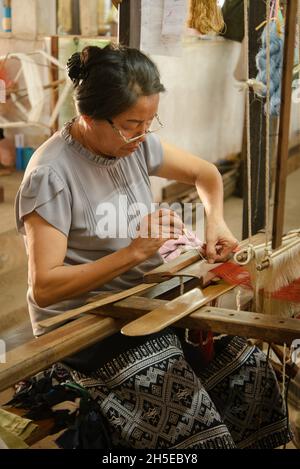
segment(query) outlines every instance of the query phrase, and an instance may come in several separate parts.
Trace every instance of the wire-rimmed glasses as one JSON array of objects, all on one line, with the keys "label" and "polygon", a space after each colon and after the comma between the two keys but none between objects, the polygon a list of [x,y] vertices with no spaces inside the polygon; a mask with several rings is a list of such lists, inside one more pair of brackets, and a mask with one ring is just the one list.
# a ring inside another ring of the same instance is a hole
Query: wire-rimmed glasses
[{"label": "wire-rimmed glasses", "polygon": [[163,128],[164,126],[160,120],[158,114],[154,114],[156,115],[154,117],[156,121],[153,127],[153,120],[150,127],[145,133],[144,131],[144,133],[134,137],[130,138],[125,137],[120,129],[117,128],[111,119],[107,119],[107,121],[111,126],[119,135],[126,144],[128,144],[134,142],[147,135],[150,133],[156,132]]}]

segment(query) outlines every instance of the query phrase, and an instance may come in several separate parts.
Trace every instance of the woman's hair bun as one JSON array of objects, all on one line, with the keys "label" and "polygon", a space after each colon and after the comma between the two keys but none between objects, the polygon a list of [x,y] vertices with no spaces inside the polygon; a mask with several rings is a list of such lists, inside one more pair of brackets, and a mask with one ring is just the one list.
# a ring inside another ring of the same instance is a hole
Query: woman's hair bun
[{"label": "woman's hair bun", "polygon": [[67,69],[68,75],[75,85],[76,84],[77,84],[79,80],[83,79],[85,75],[85,68],[84,64],[81,59],[81,55],[79,52],[75,52],[68,60],[67,65]]}]

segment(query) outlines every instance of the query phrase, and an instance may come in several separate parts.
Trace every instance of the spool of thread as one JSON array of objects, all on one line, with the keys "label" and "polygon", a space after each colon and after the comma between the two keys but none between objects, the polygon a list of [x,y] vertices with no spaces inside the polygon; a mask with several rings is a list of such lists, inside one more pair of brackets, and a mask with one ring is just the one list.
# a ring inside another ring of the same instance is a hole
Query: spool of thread
[{"label": "spool of thread", "polygon": [[23,170],[23,159],[24,139],[24,135],[22,134],[16,134],[15,136],[16,156],[16,170],[19,171]]},{"label": "spool of thread", "polygon": [[10,3],[8,2],[4,2],[3,10],[2,27],[3,31],[8,33],[12,31],[11,24],[11,10]]}]

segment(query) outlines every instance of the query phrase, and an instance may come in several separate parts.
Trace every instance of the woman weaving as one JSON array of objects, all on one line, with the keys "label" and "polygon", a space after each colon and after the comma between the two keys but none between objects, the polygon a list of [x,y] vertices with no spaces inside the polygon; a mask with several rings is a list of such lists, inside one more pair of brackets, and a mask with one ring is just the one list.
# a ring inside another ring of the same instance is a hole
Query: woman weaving
[{"label": "woman weaving", "polygon": [[[110,45],[104,48],[88,47],[72,56],[68,63],[69,76],[74,82],[77,117],[68,123],[37,150],[27,169],[16,199],[16,214],[18,229],[25,236],[29,265],[28,305],[35,337],[46,332],[37,324],[41,320],[85,303],[87,299],[103,291],[125,290],[141,282],[144,273],[163,263],[158,250],[167,239],[176,238],[183,232],[183,223],[175,213],[160,210],[150,215],[152,198],[148,175],[154,175],[195,185],[204,204],[207,218],[206,239],[206,256],[212,262],[225,259],[237,243],[224,222],[222,180],[215,166],[185,151],[161,142],[155,131],[162,125],[157,114],[160,93],[164,91],[157,68],[152,61],[138,50]],[[267,366],[264,354],[241,338],[229,337],[223,340],[216,358],[205,368],[192,368],[183,354],[189,348],[171,327],[159,333],[143,337],[130,338],[117,334],[65,360],[73,380],[83,385],[97,401],[108,424],[114,446],[137,448],[272,448],[284,443],[290,439],[284,408],[273,371]],[[106,204],[110,204],[117,216],[116,234],[108,237],[101,220]],[[129,205],[145,203],[149,210],[134,226],[130,217],[120,202],[125,197]],[[128,227],[127,236],[118,236],[124,225]]]}]

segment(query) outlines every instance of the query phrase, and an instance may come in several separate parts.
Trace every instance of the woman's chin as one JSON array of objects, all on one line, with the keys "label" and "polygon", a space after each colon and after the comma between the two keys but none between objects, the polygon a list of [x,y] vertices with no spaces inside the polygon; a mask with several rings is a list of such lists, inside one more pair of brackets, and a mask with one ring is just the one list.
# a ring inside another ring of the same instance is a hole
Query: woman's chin
[{"label": "woman's chin", "polygon": [[129,146],[126,148],[123,149],[127,152],[128,156],[129,155],[135,151],[137,150],[140,145],[139,142],[137,145],[133,145]]},{"label": "woman's chin", "polygon": [[122,149],[122,155],[119,156],[128,156],[138,149],[139,145],[134,145],[136,146],[133,146]]}]

